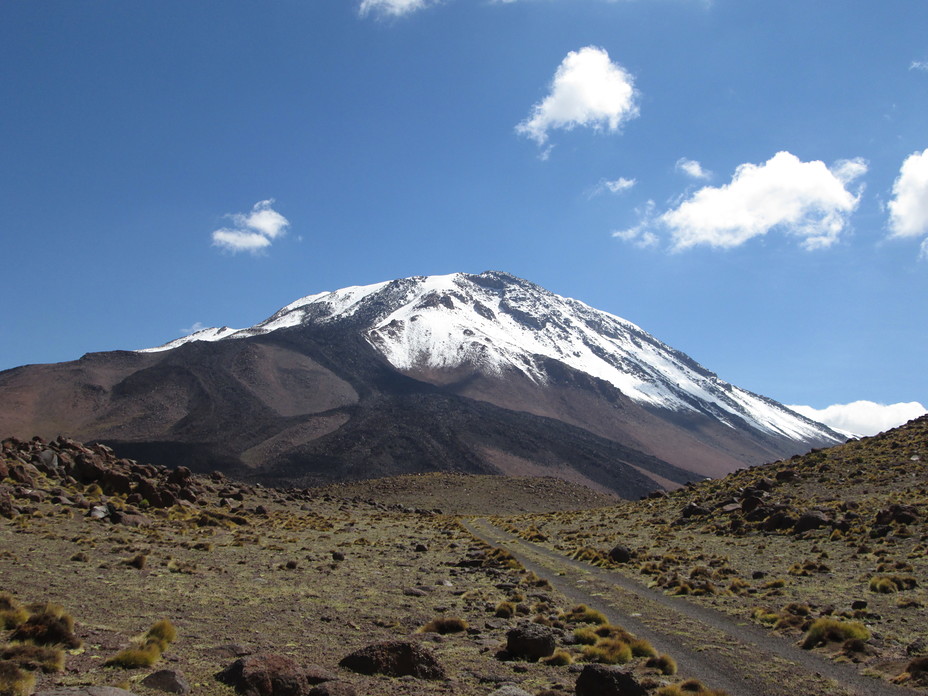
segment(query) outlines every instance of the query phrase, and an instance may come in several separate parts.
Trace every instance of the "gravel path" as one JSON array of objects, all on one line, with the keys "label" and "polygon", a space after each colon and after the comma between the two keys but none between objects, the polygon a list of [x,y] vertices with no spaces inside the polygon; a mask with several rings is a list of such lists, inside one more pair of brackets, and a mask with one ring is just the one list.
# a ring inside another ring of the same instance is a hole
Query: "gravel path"
[{"label": "gravel path", "polygon": [[741,623],[727,615],[651,589],[619,574],[575,561],[552,550],[516,537],[481,518],[464,522],[467,529],[488,543],[507,549],[527,568],[548,581],[572,601],[586,604],[603,612],[610,621],[651,642],[656,649],[675,658],[682,675],[698,678],[711,688],[723,689],[733,696],[898,696],[925,692],[920,689],[908,689],[862,675],[852,665],[836,663],[811,651],[803,650],[782,637],[749,623]]}]

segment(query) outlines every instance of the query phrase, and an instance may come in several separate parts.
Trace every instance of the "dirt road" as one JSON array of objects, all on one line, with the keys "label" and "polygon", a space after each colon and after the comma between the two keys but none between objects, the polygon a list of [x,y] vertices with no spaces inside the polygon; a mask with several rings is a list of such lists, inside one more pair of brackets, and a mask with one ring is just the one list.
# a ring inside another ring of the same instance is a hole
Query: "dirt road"
[{"label": "dirt road", "polygon": [[540,545],[518,538],[482,519],[464,521],[468,530],[488,543],[508,550],[527,568],[548,581],[572,601],[586,604],[603,612],[610,621],[651,642],[658,651],[672,655],[677,662],[681,674],[699,679],[712,688],[725,690],[733,696],[901,696],[925,692],[895,686],[879,679],[863,676],[851,665],[841,664],[802,649],[783,638],[747,622],[741,623],[727,615],[651,589],[617,573],[578,562]]}]

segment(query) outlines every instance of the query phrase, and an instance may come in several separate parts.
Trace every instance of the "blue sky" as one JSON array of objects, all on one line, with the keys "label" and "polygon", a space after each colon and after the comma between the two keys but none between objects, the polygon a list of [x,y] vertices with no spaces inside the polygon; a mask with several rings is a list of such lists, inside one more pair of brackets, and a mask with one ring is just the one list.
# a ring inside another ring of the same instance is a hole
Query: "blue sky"
[{"label": "blue sky", "polygon": [[0,185],[3,282],[0,367],[75,359],[85,352],[157,346],[196,326],[250,326],[302,295],[412,275],[505,270],[629,319],[738,385],[787,403],[823,407],[864,399],[884,404],[928,400],[928,370],[924,370],[928,301],[928,2],[833,0],[758,3],[739,0],[341,0],[77,2],[11,0],[0,5]]}]

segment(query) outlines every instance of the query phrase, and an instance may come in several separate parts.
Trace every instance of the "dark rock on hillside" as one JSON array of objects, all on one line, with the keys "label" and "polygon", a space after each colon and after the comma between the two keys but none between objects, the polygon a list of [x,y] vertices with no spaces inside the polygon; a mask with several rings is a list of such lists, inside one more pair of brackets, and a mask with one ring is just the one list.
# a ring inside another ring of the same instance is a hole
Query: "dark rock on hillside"
[{"label": "dark rock on hillside", "polygon": [[235,688],[236,692],[244,696],[303,696],[310,690],[303,669],[289,657],[275,654],[260,654],[241,658],[216,675],[216,679]]},{"label": "dark rock on hillside", "polygon": [[554,632],[548,627],[533,623],[525,623],[510,629],[507,633],[506,653],[509,657],[535,661],[553,654],[556,644]]},{"label": "dark rock on hillside", "polygon": [[647,696],[648,692],[636,679],[631,673],[616,666],[593,664],[584,667],[577,680],[575,688],[575,696]]},{"label": "dark rock on hillside", "polygon": [[418,643],[407,641],[390,641],[366,646],[344,657],[339,663],[341,667],[364,674],[381,674],[394,677],[411,676],[421,679],[436,680],[445,678],[445,671],[434,655],[426,648]]}]

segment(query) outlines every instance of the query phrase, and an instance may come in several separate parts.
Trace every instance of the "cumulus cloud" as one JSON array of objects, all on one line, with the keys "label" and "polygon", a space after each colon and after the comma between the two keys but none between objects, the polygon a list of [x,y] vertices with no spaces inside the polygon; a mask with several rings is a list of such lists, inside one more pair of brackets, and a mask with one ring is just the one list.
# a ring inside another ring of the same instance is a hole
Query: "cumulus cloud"
[{"label": "cumulus cloud", "polygon": [[621,66],[611,61],[606,50],[595,46],[588,46],[576,51],[569,52],[558,68],[551,83],[549,94],[540,102],[534,105],[530,115],[516,126],[517,133],[531,138],[543,146],[551,129],[571,130],[578,126],[590,127],[596,130],[618,131],[623,123],[638,116],[637,95],[633,77]]},{"label": "cumulus cloud", "polygon": [[790,405],[789,408],[811,419],[825,424],[835,429],[859,436],[870,436],[901,425],[928,412],[920,402],[902,402],[888,405],[880,404],[870,401],[862,400],[846,404],[835,404],[822,409],[801,405]]},{"label": "cumulus cloud", "polygon": [[402,16],[423,9],[428,6],[435,3],[428,0],[362,0],[359,7],[359,13],[362,17],[372,13],[384,16]]},{"label": "cumulus cloud", "polygon": [[658,221],[670,231],[674,248],[680,251],[700,244],[723,248],[737,247],[755,237],[762,236],[774,229],[779,229],[799,238],[805,249],[825,248],[835,243],[859,201],[859,193],[853,193],[846,187],[867,171],[867,164],[861,159],[839,161],[830,169],[821,161],[803,162],[793,154],[783,151],[761,165],[746,163],[737,168],[730,183],[719,187],[704,187],[674,208],[661,215]]},{"label": "cumulus cloud", "polygon": [[224,227],[212,232],[213,245],[234,253],[246,251],[255,254],[269,247],[274,239],[284,234],[289,226],[289,221],[271,207],[274,203],[273,198],[257,202],[249,213],[238,213],[226,215],[233,221],[233,227]]},{"label": "cumulus cloud", "polygon": [[[928,148],[921,153],[917,152],[906,158],[901,167],[899,175],[893,186],[893,198],[888,205],[890,217],[889,222],[891,237],[900,238],[909,238],[928,235]],[[928,238],[921,244],[921,253],[923,257],[928,256]]]},{"label": "cumulus cloud", "polygon": [[689,158],[681,158],[676,162],[675,169],[694,179],[707,179],[711,177],[711,172],[704,169],[698,161],[687,159]]}]

